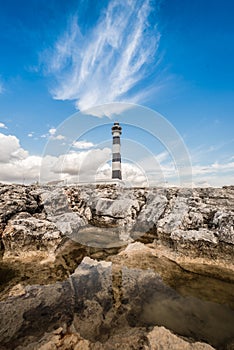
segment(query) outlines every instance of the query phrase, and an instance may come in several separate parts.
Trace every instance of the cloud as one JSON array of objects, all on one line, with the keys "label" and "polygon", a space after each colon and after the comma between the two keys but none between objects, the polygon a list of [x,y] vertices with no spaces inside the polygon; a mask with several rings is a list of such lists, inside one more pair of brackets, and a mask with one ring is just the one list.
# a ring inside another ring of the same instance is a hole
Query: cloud
[{"label": "cloud", "polygon": [[0,128],[7,129],[7,127],[4,123],[0,122]]},{"label": "cloud", "polygon": [[[218,154],[219,155],[220,155],[219,151],[224,150],[227,145],[229,149],[234,142],[234,138],[228,140],[226,140],[220,143],[218,143],[208,146],[203,144],[194,149],[191,150],[191,157],[193,161],[193,164],[198,163],[198,164],[201,163],[206,162],[206,161],[208,158],[211,162],[213,157],[213,159],[216,159]],[[224,152],[222,151],[222,153],[226,153]]]},{"label": "cloud", "polygon": [[5,135],[0,133],[0,150],[1,148],[0,157],[0,181],[9,182],[24,182],[26,178],[28,180],[33,180],[38,179],[38,177],[41,161],[41,157],[34,156],[30,156],[28,152],[21,147],[19,140],[16,136],[12,135]]},{"label": "cloud", "polygon": [[[148,185],[148,181],[147,176],[142,169],[140,169],[137,165],[124,162],[122,164],[122,177],[127,186],[141,186],[143,187]],[[96,180],[98,181],[102,180],[103,181],[110,181],[112,172],[111,165],[112,164],[105,164],[99,168],[96,175]]]},{"label": "cloud", "polygon": [[33,137],[34,132],[31,132],[30,134],[29,132],[27,136],[29,137]]},{"label": "cloud", "polygon": [[54,98],[60,100],[75,100],[77,109],[84,110],[93,106],[116,101],[122,101],[136,103],[140,102],[139,88],[142,81],[151,75],[160,59],[158,51],[160,36],[157,26],[149,26],[148,21],[150,15],[154,9],[150,4],[150,0],[130,0],[126,1],[116,0],[111,0],[95,26],[84,34],[78,24],[78,20],[76,15],[71,19],[66,32],[55,43],[53,51],[48,51],[43,55],[46,63],[47,73],[56,78],[57,84],[51,92]]},{"label": "cloud", "polygon": [[55,135],[56,131],[56,128],[51,128],[50,130],[49,128],[49,133],[51,136]]},{"label": "cloud", "polygon": [[128,109],[134,108],[135,105],[133,104],[119,103],[108,103],[110,104],[105,104],[89,108],[84,111],[83,110],[83,114],[86,114],[98,117],[100,117],[100,118],[105,116],[110,118],[114,115],[119,115],[125,111],[130,110]]},{"label": "cloud", "polygon": [[[58,156],[54,156],[48,155],[43,158],[39,156],[30,155],[29,152],[21,147],[19,139],[13,135],[5,135],[0,132],[0,181],[5,182],[9,182],[30,183],[38,180],[41,172],[43,182],[55,180],[65,180],[72,183],[77,181],[90,182],[97,180],[102,180],[109,181],[111,178],[111,148],[102,148],[89,149],[85,148]],[[136,164],[123,160],[122,165],[122,171],[123,179],[127,185],[137,186],[156,185],[165,180],[168,186],[175,185],[180,185],[176,179],[176,169],[174,163],[169,159],[167,151],[159,153],[152,158],[143,159]],[[193,166],[193,182],[194,186],[214,186],[233,185],[234,161],[233,157],[229,158],[223,162],[215,162],[203,165],[199,164]],[[182,172],[185,176],[189,169],[184,168]],[[156,161],[156,167],[154,170],[151,165]],[[87,141],[79,141],[84,147]]]},{"label": "cloud", "polygon": [[28,156],[28,152],[21,148],[20,145],[19,141],[17,137],[12,135],[5,135],[1,133],[0,134],[0,150],[1,148],[0,157],[0,163],[5,163],[14,160],[20,160],[25,158]]},{"label": "cloud", "polygon": [[86,150],[61,155],[57,157],[48,155],[43,158],[39,156],[31,155],[20,146],[20,141],[16,136],[10,135],[5,135],[0,133],[0,147],[1,151],[0,156],[0,181],[9,182],[30,183],[38,180],[41,173],[44,182],[68,178],[72,179],[73,176],[79,174],[80,181],[89,181],[94,180],[97,169],[109,160],[111,156],[111,152],[110,148]]},{"label": "cloud", "polygon": [[0,94],[1,94],[5,91],[3,83],[0,81]]},{"label": "cloud", "polygon": [[84,176],[85,182],[91,176],[95,175],[98,168],[105,163],[110,159],[111,151],[108,147],[103,149],[95,149],[87,151],[74,152],[59,156],[56,163],[53,166],[52,170],[54,173],[61,174],[75,175]]},{"label": "cloud", "polygon": [[75,148],[80,149],[87,149],[91,148],[95,146],[92,142],[84,141],[77,141],[73,142],[72,146]]},{"label": "cloud", "polygon": [[[33,155],[29,155],[24,159],[11,160],[5,163],[1,164],[0,171],[0,182],[13,183],[11,182],[20,183],[24,183],[26,184],[38,181],[41,169],[42,157]],[[58,175],[54,174],[51,170],[51,165],[56,159],[54,157],[48,156],[43,160],[47,165],[46,172],[45,174],[46,178],[46,182],[53,180],[58,178]]]},{"label": "cloud", "polygon": [[228,172],[234,172],[234,163],[233,161],[231,162],[223,163],[221,164],[217,162],[207,165],[201,166],[203,165],[197,165],[193,166],[193,175],[195,176],[197,175],[212,174],[219,172],[219,173]]},{"label": "cloud", "polygon": [[48,134],[45,134],[41,135],[41,139],[42,138],[50,137],[50,139],[55,140],[64,140],[67,138],[63,135],[59,134],[60,135],[55,135],[57,130],[55,129],[57,128],[50,128],[48,132]]},{"label": "cloud", "polygon": [[122,170],[122,174],[123,178],[128,185],[143,186],[147,186],[148,184],[148,179],[146,174],[140,168],[133,164],[125,163],[123,163]]},{"label": "cloud", "polygon": [[53,139],[58,140],[64,140],[67,138],[63,135],[60,134],[55,136],[54,135]]}]

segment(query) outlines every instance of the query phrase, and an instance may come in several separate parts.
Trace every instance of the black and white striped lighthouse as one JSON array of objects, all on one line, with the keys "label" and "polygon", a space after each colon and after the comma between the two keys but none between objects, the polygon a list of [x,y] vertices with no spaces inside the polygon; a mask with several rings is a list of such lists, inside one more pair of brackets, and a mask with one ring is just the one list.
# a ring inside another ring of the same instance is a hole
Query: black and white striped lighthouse
[{"label": "black and white striped lighthouse", "polygon": [[112,179],[117,179],[122,180],[121,166],[121,162],[120,143],[120,136],[122,132],[122,129],[118,122],[115,122],[112,128],[113,141],[112,152]]}]

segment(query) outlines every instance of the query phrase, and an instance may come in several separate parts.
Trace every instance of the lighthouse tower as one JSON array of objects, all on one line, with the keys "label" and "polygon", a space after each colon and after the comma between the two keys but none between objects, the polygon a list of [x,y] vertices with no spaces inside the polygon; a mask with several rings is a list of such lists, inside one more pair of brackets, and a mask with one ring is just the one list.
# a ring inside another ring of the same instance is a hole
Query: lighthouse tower
[{"label": "lighthouse tower", "polygon": [[112,179],[117,179],[122,180],[121,167],[121,162],[120,143],[120,136],[122,132],[122,129],[118,122],[115,122],[112,128],[113,141],[112,152]]}]

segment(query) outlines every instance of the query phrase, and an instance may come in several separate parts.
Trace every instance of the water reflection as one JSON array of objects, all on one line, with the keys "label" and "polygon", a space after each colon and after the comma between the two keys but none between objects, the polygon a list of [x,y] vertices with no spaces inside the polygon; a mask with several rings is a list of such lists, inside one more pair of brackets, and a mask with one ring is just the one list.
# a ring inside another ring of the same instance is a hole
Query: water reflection
[{"label": "water reflection", "polygon": [[234,341],[234,310],[227,305],[220,304],[209,301],[201,300],[191,296],[184,297],[176,293],[162,293],[162,289],[158,289],[149,301],[144,303],[142,307],[142,312],[140,316],[139,323],[143,325],[154,325],[163,326],[182,336],[191,337],[196,340],[207,342],[215,347],[219,348],[225,344],[229,343],[233,339]]}]

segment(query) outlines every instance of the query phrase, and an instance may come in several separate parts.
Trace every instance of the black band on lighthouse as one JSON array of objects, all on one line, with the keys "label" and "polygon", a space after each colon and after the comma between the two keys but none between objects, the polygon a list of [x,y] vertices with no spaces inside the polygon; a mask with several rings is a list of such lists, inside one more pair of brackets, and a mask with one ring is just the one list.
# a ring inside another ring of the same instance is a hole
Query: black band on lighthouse
[{"label": "black band on lighthouse", "polygon": [[113,144],[120,144],[120,137],[118,136],[114,136],[113,139]]},{"label": "black band on lighthouse", "polygon": [[121,156],[120,153],[113,153],[112,157],[112,161],[114,161],[121,160]]},{"label": "black band on lighthouse", "polygon": [[121,170],[113,170],[112,173],[112,179],[118,179],[122,180]]}]

